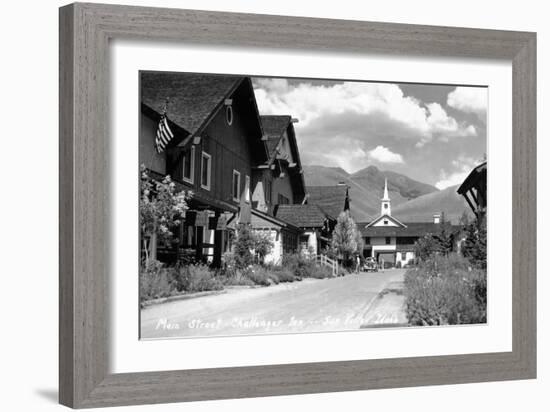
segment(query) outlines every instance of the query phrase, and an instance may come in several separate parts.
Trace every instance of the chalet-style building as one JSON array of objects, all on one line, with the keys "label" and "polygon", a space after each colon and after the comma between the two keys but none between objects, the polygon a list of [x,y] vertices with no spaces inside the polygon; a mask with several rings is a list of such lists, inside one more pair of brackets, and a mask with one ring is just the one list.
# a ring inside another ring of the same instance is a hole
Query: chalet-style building
[{"label": "chalet-style building", "polygon": [[350,209],[350,205],[349,186],[341,182],[340,184],[332,186],[307,186],[307,203],[317,205],[327,213],[331,217],[336,220],[341,213]]},{"label": "chalet-style building", "polygon": [[485,216],[487,207],[487,162],[483,162],[483,163],[475,167],[466,178],[457,190],[458,193],[464,197],[475,215],[478,219]]},{"label": "chalet-style building", "polygon": [[[231,248],[232,234],[238,223],[249,223],[254,231],[263,232],[271,237],[274,247],[266,262],[280,263],[284,254],[297,252],[304,233],[303,227],[276,215],[278,206],[301,206],[307,196],[293,122],[298,121],[290,116],[260,116],[258,110],[250,77],[158,72],[142,72],[140,76],[141,88],[141,113],[139,162],[148,169],[152,177],[160,179],[169,174],[180,190],[192,191],[192,195],[184,221],[179,229],[179,242],[175,245],[158,245],[158,258],[164,261],[174,261],[186,256],[219,266],[222,254]],[[174,136],[163,151],[157,152],[154,142],[163,113]],[[316,230],[323,234],[324,220]]]},{"label": "chalet-style building", "polygon": [[299,249],[301,253],[316,255],[329,245],[331,234],[336,224],[336,220],[321,209],[318,205],[312,204],[283,205],[278,206],[276,210],[276,215],[279,219],[290,222],[295,226],[300,228],[299,243]]},{"label": "chalet-style building", "polygon": [[290,222],[302,230],[299,240],[299,248],[302,253],[318,254],[330,244],[330,239],[338,217],[341,212],[349,210],[349,186],[341,184],[336,186],[308,186],[306,189],[307,193],[302,204],[286,205],[280,205],[276,208],[275,213],[278,218]]},{"label": "chalet-style building", "polygon": [[[184,222],[180,229],[180,237],[177,252],[191,251],[197,259],[207,260],[215,265],[220,265],[222,255],[229,247],[228,226],[237,222],[250,223],[252,206],[251,189],[251,179],[254,170],[269,161],[268,154],[251,81],[249,77],[153,72],[142,72],[140,77],[141,85],[141,113],[139,162],[147,167],[153,176],[170,175],[177,184],[179,189],[193,191]],[[160,118],[164,110],[174,137],[160,154],[155,149],[155,138]],[[171,247],[159,248],[159,259],[163,252],[171,256],[177,255]]]},{"label": "chalet-style building", "polygon": [[305,186],[300,158],[293,123],[298,121],[287,115],[271,115],[269,116],[260,116],[264,134],[264,139],[268,152],[268,158],[266,162],[254,168],[252,174],[253,191],[252,196],[252,228],[257,231],[263,231],[270,236],[274,246],[271,252],[265,259],[267,263],[280,263],[285,253],[293,253],[297,251],[298,239],[302,230],[292,222],[274,214],[280,205],[293,205],[302,203],[305,196]]},{"label": "chalet-style building", "polygon": [[380,215],[370,222],[359,224],[364,242],[363,257],[374,257],[379,263],[383,260],[385,264],[392,266],[396,265],[402,267],[411,263],[415,259],[414,248],[414,244],[419,238],[429,234],[435,234],[439,232],[443,223],[442,218],[440,214],[433,214],[433,221],[427,222],[406,223],[391,214],[391,201],[388,192],[386,179],[381,205]]}]

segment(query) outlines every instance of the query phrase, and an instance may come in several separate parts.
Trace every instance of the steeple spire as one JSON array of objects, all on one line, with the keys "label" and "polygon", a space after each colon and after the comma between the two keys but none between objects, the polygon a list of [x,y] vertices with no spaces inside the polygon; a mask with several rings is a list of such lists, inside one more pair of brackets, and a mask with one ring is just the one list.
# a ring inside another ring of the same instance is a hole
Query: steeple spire
[{"label": "steeple spire", "polygon": [[383,197],[381,200],[381,215],[386,215],[391,216],[391,201],[389,197],[387,185],[387,177],[385,180],[384,192]]},{"label": "steeple spire", "polygon": [[387,177],[385,180],[384,194],[382,200],[385,201],[390,201],[389,194],[388,196],[387,181]]}]

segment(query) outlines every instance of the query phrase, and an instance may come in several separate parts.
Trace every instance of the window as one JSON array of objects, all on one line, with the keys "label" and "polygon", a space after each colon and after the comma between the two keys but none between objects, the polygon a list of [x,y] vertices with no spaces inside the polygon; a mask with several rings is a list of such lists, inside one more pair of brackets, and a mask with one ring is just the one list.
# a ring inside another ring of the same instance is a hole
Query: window
[{"label": "window", "polygon": [[201,167],[201,186],[203,189],[210,190],[211,180],[211,155],[205,152],[202,152]]},{"label": "window", "polygon": [[233,170],[232,187],[232,193],[233,199],[234,201],[239,202],[240,198],[240,178],[241,174],[237,170]]},{"label": "window", "polygon": [[250,176],[246,175],[245,178],[245,202],[250,203]]},{"label": "window", "polygon": [[386,245],[392,244],[391,243],[391,237],[386,237],[385,240]]},{"label": "window", "polygon": [[386,203],[384,203],[384,209],[387,209],[388,208],[388,204]]},{"label": "window", "polygon": [[226,121],[228,125],[232,125],[233,121],[233,112],[232,107],[233,106],[229,105],[227,106],[226,107]]},{"label": "window", "polygon": [[191,183],[193,183],[194,179],[195,152],[195,146],[191,146],[191,148],[187,151],[184,154],[182,162],[182,169],[183,167],[182,176],[184,181]]},{"label": "window", "polygon": [[401,260],[404,260],[402,261],[406,260],[406,252],[402,252],[401,255]]},{"label": "window", "polygon": [[364,240],[365,244],[368,245],[370,244],[370,237],[365,237]]},{"label": "window", "polygon": [[283,204],[281,205],[289,204],[289,199],[283,195],[282,194],[278,194],[278,204]]},{"label": "window", "polygon": [[272,184],[271,180],[266,180],[265,183],[265,198],[267,203],[270,204],[272,203]]},{"label": "window", "polygon": [[388,223],[388,220],[385,220],[383,221],[384,225],[388,225],[389,221]]}]

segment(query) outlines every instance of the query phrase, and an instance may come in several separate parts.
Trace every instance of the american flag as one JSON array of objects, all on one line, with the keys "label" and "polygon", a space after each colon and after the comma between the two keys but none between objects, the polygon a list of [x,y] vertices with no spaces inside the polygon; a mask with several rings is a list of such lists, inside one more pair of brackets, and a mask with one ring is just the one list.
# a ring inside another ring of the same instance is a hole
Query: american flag
[{"label": "american flag", "polygon": [[157,152],[159,153],[163,152],[165,148],[170,141],[174,136],[172,132],[169,127],[166,114],[166,107],[165,107],[158,126],[155,141],[155,147]]}]

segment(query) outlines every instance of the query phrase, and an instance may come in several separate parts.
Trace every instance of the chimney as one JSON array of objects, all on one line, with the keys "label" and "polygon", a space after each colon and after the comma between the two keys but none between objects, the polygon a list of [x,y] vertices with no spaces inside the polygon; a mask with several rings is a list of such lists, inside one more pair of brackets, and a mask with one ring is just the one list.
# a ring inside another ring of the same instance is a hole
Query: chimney
[{"label": "chimney", "polygon": [[440,224],[441,222],[441,215],[439,214],[434,214],[433,217],[433,223],[436,224]]}]

